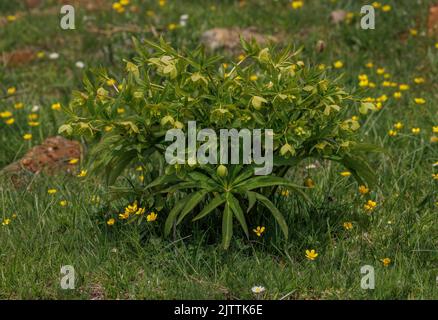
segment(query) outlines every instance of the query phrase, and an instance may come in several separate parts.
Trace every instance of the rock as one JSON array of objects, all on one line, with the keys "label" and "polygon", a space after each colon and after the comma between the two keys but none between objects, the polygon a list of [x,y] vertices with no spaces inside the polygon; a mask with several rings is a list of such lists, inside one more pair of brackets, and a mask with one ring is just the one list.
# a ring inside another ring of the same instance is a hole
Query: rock
[{"label": "rock", "polygon": [[428,27],[428,31],[429,35],[438,35],[438,3],[429,8]]},{"label": "rock", "polygon": [[68,162],[72,159],[80,159],[82,155],[82,148],[80,143],[76,141],[68,140],[60,136],[54,136],[46,139],[43,143],[32,148],[19,160],[7,166],[0,171],[0,175],[9,177],[10,181],[18,188],[26,186],[32,176],[36,174],[43,173],[50,175],[62,173],[71,173],[77,170],[77,164],[71,164]]},{"label": "rock", "polygon": [[347,12],[343,10],[336,10],[332,12],[331,12],[330,16],[332,23],[337,24],[341,23],[342,22],[346,19]]},{"label": "rock", "polygon": [[205,45],[209,50],[213,51],[219,49],[224,49],[233,53],[237,52],[241,50],[240,39],[240,35],[244,39],[248,41],[253,39],[261,45],[264,45],[270,42],[279,42],[278,37],[266,35],[257,32],[253,26],[252,27],[243,29],[239,28],[214,28],[206,31],[202,34],[201,39],[201,43]]}]

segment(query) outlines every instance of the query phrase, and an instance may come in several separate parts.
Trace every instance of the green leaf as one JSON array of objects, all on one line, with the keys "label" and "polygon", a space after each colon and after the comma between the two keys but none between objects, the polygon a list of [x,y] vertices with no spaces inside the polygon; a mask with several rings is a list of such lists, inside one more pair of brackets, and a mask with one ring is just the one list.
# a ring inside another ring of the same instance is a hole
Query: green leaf
[{"label": "green leaf", "polygon": [[268,198],[256,192],[256,196],[257,200],[261,202],[266,208],[270,210],[280,227],[286,239],[288,238],[288,227],[286,222],[282,214]]},{"label": "green leaf", "polygon": [[204,208],[197,216],[192,219],[192,221],[195,221],[200,219],[204,217],[216,208],[225,202],[225,198],[221,195],[217,195],[208,205],[204,207]]},{"label": "green leaf", "polygon": [[178,224],[183,220],[185,216],[193,210],[203,199],[207,193],[205,190],[201,190],[192,195],[186,203],[179,216],[177,223]]},{"label": "green leaf", "polygon": [[242,208],[240,207],[239,202],[231,193],[228,193],[227,196],[228,203],[234,214],[241,225],[247,237],[249,237],[249,234],[247,225]]},{"label": "green leaf", "polygon": [[227,250],[230,244],[233,232],[233,214],[231,208],[230,208],[228,203],[226,203],[223,215],[222,226],[222,244],[225,250],[226,248]]},{"label": "green leaf", "polygon": [[166,237],[170,234],[171,229],[179,213],[182,209],[184,206],[186,202],[182,199],[181,199],[177,201],[175,205],[170,212],[165,222],[165,224],[164,233]]}]

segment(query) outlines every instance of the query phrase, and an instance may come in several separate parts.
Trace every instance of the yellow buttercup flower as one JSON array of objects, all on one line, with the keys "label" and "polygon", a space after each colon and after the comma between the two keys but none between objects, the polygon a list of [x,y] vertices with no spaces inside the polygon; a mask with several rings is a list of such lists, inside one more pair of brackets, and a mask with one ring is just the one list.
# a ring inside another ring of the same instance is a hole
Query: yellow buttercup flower
[{"label": "yellow buttercup flower", "polygon": [[377,204],[377,202],[370,200],[369,199],[365,205],[364,204],[364,209],[367,211],[371,212],[372,211],[376,208]]},{"label": "yellow buttercup flower", "polygon": [[436,173],[432,174],[432,178],[435,180],[438,180],[438,173],[434,174]]},{"label": "yellow buttercup flower", "polygon": [[116,80],[115,80],[111,78],[107,80],[106,83],[108,86],[114,86],[116,84]]},{"label": "yellow buttercup flower", "polygon": [[393,130],[389,130],[388,133],[389,136],[392,137],[396,136],[397,135],[397,131]]},{"label": "yellow buttercup flower", "polygon": [[9,15],[6,17],[8,22],[12,22],[16,20],[18,18],[14,15]]},{"label": "yellow buttercup flower", "polygon": [[10,125],[14,124],[15,120],[14,118],[11,118],[7,120],[4,122],[8,125]]},{"label": "yellow buttercup flower", "polygon": [[12,219],[7,218],[3,220],[2,225],[2,226],[6,226],[10,224],[11,220]]},{"label": "yellow buttercup flower", "polygon": [[124,220],[129,218],[129,213],[127,212],[123,213],[120,213],[119,215],[119,219]]},{"label": "yellow buttercup flower", "polygon": [[383,12],[387,12],[391,11],[392,7],[389,5],[384,5],[383,7],[382,5],[382,10]]},{"label": "yellow buttercup flower", "polygon": [[418,34],[418,30],[414,29],[410,29],[409,31],[412,36],[417,36]]},{"label": "yellow buttercup flower", "polygon": [[176,29],[177,27],[178,26],[174,23],[170,23],[172,24],[169,24],[167,28],[171,31]]},{"label": "yellow buttercup flower", "polygon": [[120,0],[120,4],[124,6],[126,6],[130,4],[130,0]]},{"label": "yellow buttercup flower", "polygon": [[352,222],[344,222],[343,225],[344,229],[349,230],[350,230],[354,227],[353,226]]},{"label": "yellow buttercup flower", "polygon": [[32,138],[32,134],[28,133],[26,134],[24,134],[23,137],[24,140],[31,140]]},{"label": "yellow buttercup flower", "polygon": [[374,66],[373,62],[368,62],[365,66],[368,68],[373,68]]},{"label": "yellow buttercup flower", "polygon": [[59,103],[54,103],[51,105],[51,109],[53,110],[57,110],[55,111],[61,110],[61,104]]},{"label": "yellow buttercup flower", "polygon": [[318,254],[314,249],[310,250],[306,250],[305,253],[305,257],[308,259],[313,261],[314,260],[317,258]]},{"label": "yellow buttercup flower", "polygon": [[111,226],[115,224],[115,219],[113,218],[109,218],[111,219],[107,220],[107,222],[106,222],[108,226]]},{"label": "yellow buttercup flower", "polygon": [[72,158],[74,159],[69,160],[69,164],[72,164],[73,165],[78,163],[79,161],[80,160],[76,158]]},{"label": "yellow buttercup flower", "polygon": [[14,104],[14,108],[17,109],[21,109],[25,106],[24,105],[22,102],[18,102]]},{"label": "yellow buttercup flower", "polygon": [[86,177],[87,175],[87,170],[81,170],[79,174],[78,173],[77,177]]},{"label": "yellow buttercup flower", "polygon": [[376,1],[377,2],[373,2],[372,5],[373,7],[377,9],[380,8],[381,8],[382,4]]},{"label": "yellow buttercup flower", "polygon": [[146,217],[148,222],[152,222],[157,220],[158,215],[154,212],[151,212],[151,213],[146,216],[148,217]]},{"label": "yellow buttercup flower", "polygon": [[394,96],[395,99],[400,99],[402,97],[402,93],[400,92],[395,92],[393,96]]},{"label": "yellow buttercup flower", "polygon": [[49,194],[53,195],[54,194],[57,192],[57,189],[51,188],[53,189],[48,189],[47,193],[48,191],[48,195]]},{"label": "yellow buttercup flower", "polygon": [[351,172],[347,171],[344,171],[339,174],[344,177],[348,177],[351,176]]},{"label": "yellow buttercup flower", "polygon": [[12,115],[12,112],[8,111],[3,111],[5,112],[0,112],[0,118],[7,118],[12,117],[13,113]]},{"label": "yellow buttercup flower", "polygon": [[262,236],[262,235],[265,231],[265,227],[263,226],[259,226],[255,229],[253,229],[253,232],[257,234],[256,235],[259,237]]},{"label": "yellow buttercup flower", "polygon": [[398,122],[394,124],[393,127],[398,130],[402,129],[403,128],[403,124],[400,122]]},{"label": "yellow buttercup flower", "polygon": [[29,126],[34,127],[38,126],[41,124],[39,122],[31,121],[29,121],[28,124]]},{"label": "yellow buttercup flower", "polygon": [[251,75],[249,79],[252,81],[256,81],[258,79],[257,75]]},{"label": "yellow buttercup flower", "polygon": [[432,129],[433,133],[438,133],[438,126],[433,126]]},{"label": "yellow buttercup flower", "polygon": [[422,77],[416,77],[418,78],[414,78],[414,82],[417,84],[421,84],[425,82],[425,79]]},{"label": "yellow buttercup flower", "polygon": [[383,258],[385,259],[381,259],[382,264],[383,262],[384,267],[386,267],[390,265],[391,263],[391,259],[389,258]]},{"label": "yellow buttercup flower", "polygon": [[62,200],[59,202],[60,206],[64,207],[67,206],[68,202],[66,200]]},{"label": "yellow buttercup flower", "polygon": [[404,91],[409,90],[409,85],[405,84],[400,84],[399,87],[400,91]]},{"label": "yellow buttercup flower", "polygon": [[159,6],[163,7],[164,6],[166,5],[166,0],[159,0],[158,4],[159,2]]},{"label": "yellow buttercup flower", "polygon": [[15,87],[11,87],[7,89],[7,93],[8,95],[12,95],[16,93],[16,89]]},{"label": "yellow buttercup flower", "polygon": [[291,2],[291,7],[295,10],[299,9],[303,7],[303,1],[295,1],[297,0]]},{"label": "yellow buttercup flower", "polygon": [[333,66],[335,67],[333,68],[339,69],[343,67],[344,66],[343,62],[338,60],[339,61],[334,62]]},{"label": "yellow buttercup flower", "polygon": [[421,129],[419,128],[413,128],[412,127],[411,132],[416,135],[420,133]]},{"label": "yellow buttercup flower", "polygon": [[426,103],[426,100],[423,98],[415,98],[414,100],[416,104],[421,105]]},{"label": "yellow buttercup flower", "polygon": [[385,72],[385,68],[378,68],[376,71],[377,74],[379,75],[383,75]]},{"label": "yellow buttercup flower", "polygon": [[364,195],[368,193],[369,193],[370,190],[364,185],[360,185],[358,189],[360,194]]}]

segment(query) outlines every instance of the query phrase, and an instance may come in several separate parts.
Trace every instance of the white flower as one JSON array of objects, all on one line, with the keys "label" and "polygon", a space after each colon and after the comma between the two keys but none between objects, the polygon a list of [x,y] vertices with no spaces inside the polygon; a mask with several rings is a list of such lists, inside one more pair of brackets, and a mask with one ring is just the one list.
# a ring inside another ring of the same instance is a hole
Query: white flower
[{"label": "white flower", "polygon": [[260,294],[264,292],[265,290],[266,289],[262,286],[255,286],[253,287],[252,287],[251,291],[255,294]]},{"label": "white flower", "polygon": [[82,69],[86,66],[85,65],[82,61],[77,61],[75,64],[76,67],[80,69]]},{"label": "white flower", "polygon": [[54,60],[59,58],[59,54],[55,52],[51,53],[50,52],[49,57],[50,59]]},{"label": "white flower", "polygon": [[180,16],[180,26],[185,27],[187,25],[187,21],[189,17],[189,15],[188,14],[184,14]]},{"label": "white flower", "polygon": [[31,110],[33,112],[38,112],[40,108],[40,106],[36,105],[34,105]]}]

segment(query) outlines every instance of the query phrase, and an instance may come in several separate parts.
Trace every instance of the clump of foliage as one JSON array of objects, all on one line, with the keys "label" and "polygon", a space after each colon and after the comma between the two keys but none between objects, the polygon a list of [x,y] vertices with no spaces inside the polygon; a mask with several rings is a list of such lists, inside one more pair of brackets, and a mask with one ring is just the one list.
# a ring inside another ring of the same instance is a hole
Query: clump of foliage
[{"label": "clump of foliage", "polygon": [[[373,108],[372,104],[361,102],[346,92],[322,70],[305,65],[297,59],[298,52],[289,49],[259,48],[257,44],[241,41],[246,57],[237,63],[226,66],[223,57],[207,55],[202,48],[186,53],[178,52],[162,40],[158,44],[147,41],[141,44],[134,40],[139,55],[131,61],[126,61],[126,72],[119,78],[110,76],[106,70],[95,70],[84,78],[84,91],[74,93],[74,98],[65,110],[70,119],[59,129],[61,133],[86,137],[96,142],[92,152],[94,169],[105,174],[108,184],[113,185],[126,169],[140,164],[144,171],[143,186],[134,185],[128,190],[117,188],[119,193],[132,192],[138,202],[149,208],[155,208],[167,216],[163,231],[167,236],[173,228],[189,218],[198,220],[212,214],[221,215],[223,247],[227,248],[232,237],[234,222],[238,223],[248,237],[248,220],[255,216],[248,213],[263,210],[270,212],[287,239],[288,228],[283,215],[272,202],[273,193],[280,186],[305,196],[302,188],[284,177],[306,158],[326,159],[342,163],[361,184],[373,184],[373,174],[361,153],[371,151],[372,147],[358,141],[359,122],[346,116],[353,107],[364,113]],[[190,120],[196,120],[199,128],[211,128],[217,131],[223,128],[274,129],[274,169],[270,176],[254,176],[255,164],[218,166],[210,165],[167,164],[163,158],[167,144],[164,139],[167,130],[173,128],[185,128]],[[138,215],[133,214],[131,219],[141,219]]]}]

